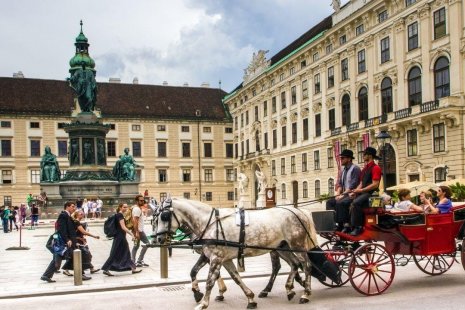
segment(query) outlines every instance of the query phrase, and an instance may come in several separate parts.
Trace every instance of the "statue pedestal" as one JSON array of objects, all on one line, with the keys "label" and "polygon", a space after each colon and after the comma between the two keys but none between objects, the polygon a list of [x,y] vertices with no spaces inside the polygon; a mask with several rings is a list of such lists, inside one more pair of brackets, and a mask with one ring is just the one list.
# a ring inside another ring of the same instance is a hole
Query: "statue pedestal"
[{"label": "statue pedestal", "polygon": [[238,205],[236,206],[240,209],[244,209],[246,210],[255,209],[252,206],[250,199],[248,196],[249,195],[241,195],[239,199]]},{"label": "statue pedestal", "polygon": [[258,196],[256,203],[256,208],[258,209],[262,209],[266,207],[266,203],[265,194],[263,193],[259,193]]},{"label": "statue pedestal", "polygon": [[59,183],[40,183],[41,191],[46,193],[48,199],[62,199],[62,197],[60,193],[60,187]]}]

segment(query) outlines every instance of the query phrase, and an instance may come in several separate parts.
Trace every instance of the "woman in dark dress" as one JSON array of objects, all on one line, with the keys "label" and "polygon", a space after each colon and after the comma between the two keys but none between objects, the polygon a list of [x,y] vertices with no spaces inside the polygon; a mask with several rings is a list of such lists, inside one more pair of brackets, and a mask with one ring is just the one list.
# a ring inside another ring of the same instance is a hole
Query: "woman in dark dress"
[{"label": "woman in dark dress", "polygon": [[[95,269],[92,263],[92,256],[89,249],[85,236],[89,236],[97,239],[101,238],[97,235],[94,235],[84,229],[83,225],[80,221],[84,218],[84,214],[82,210],[78,210],[71,215],[76,232],[77,242],[81,251],[82,259],[82,270],[90,269],[91,275],[97,272],[101,269]],[[62,268],[65,275],[70,276],[74,276],[68,271],[73,269],[73,257],[71,254],[68,259]]]},{"label": "woman in dark dress", "polygon": [[113,240],[113,241],[109,257],[102,267],[103,273],[108,276],[113,276],[109,270],[119,272],[132,270],[132,274],[141,272],[143,270],[136,270],[136,264],[132,261],[130,252],[129,245],[126,238],[126,233],[134,238],[133,234],[126,226],[124,222],[124,218],[123,214],[128,210],[128,204],[120,204],[117,209],[116,217],[117,227],[117,232]]}]

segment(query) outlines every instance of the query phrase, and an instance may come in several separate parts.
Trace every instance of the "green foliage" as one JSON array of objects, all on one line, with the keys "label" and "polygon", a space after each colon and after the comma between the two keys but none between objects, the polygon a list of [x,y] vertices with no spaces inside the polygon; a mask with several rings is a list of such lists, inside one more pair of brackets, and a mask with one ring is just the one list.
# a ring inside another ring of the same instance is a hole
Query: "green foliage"
[{"label": "green foliage", "polygon": [[325,201],[329,199],[329,197],[331,197],[328,193],[324,193],[323,195],[322,193],[318,199],[319,202],[321,202]]},{"label": "green foliage", "polygon": [[396,190],[392,193],[391,198],[393,203],[399,202],[399,200],[398,191]]},{"label": "green foliage", "polygon": [[456,184],[453,184],[448,187],[451,189],[452,195],[452,199],[456,201],[465,201],[465,185],[457,182]]}]

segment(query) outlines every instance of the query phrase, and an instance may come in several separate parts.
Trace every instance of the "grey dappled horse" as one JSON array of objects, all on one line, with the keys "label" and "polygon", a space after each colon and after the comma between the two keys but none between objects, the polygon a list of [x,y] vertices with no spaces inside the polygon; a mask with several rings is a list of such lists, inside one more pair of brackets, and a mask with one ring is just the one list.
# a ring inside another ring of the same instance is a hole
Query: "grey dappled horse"
[{"label": "grey dappled horse", "polygon": [[[311,219],[298,209],[281,207],[263,210],[249,211],[249,225],[245,227],[245,244],[264,248],[260,249],[250,248],[244,248],[244,256],[248,257],[262,255],[271,251],[271,249],[290,248],[305,271],[304,292],[300,299],[301,304],[308,302],[311,294],[311,285],[310,281],[311,267],[307,251],[317,246],[315,230]],[[165,242],[165,233],[173,233],[178,228],[183,225],[187,226],[195,235],[200,236],[205,240],[216,240],[218,231],[217,232],[216,218],[212,217],[214,210],[209,205],[196,201],[179,199],[165,201],[158,219],[157,233],[160,244]],[[248,299],[248,308],[253,309],[257,305],[254,299],[254,294],[243,282],[232,260],[237,257],[238,248],[214,244],[203,246],[203,253],[210,261],[210,268],[204,297],[201,303],[195,309],[204,309],[208,307],[212,288],[219,275],[220,269],[223,265],[232,278],[241,288]],[[230,215],[235,211],[230,209],[219,209],[219,217],[226,241],[239,241],[239,233],[235,221],[235,217]],[[292,291],[292,284],[296,273],[291,272],[286,283],[286,288],[288,292]]]}]

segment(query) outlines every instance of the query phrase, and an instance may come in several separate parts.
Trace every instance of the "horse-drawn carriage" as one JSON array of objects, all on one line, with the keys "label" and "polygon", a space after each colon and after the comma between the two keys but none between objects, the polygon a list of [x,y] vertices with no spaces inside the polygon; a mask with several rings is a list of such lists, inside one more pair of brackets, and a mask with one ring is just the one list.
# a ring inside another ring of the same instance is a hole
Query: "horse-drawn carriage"
[{"label": "horse-drawn carriage", "polygon": [[[365,209],[365,223],[363,233],[357,236],[342,233],[338,231],[317,229],[321,236],[328,240],[320,246],[325,252],[327,258],[338,264],[341,270],[342,282],[336,283],[329,280],[320,282],[331,287],[335,287],[343,285],[350,281],[355,290],[365,295],[379,295],[389,288],[394,278],[396,266],[404,266],[412,259],[418,268],[425,273],[433,276],[442,274],[450,268],[456,259],[456,253],[460,253],[462,266],[465,270],[465,240],[463,240],[463,225],[465,221],[465,205],[453,207],[450,213],[442,214],[428,214],[413,212],[392,213],[384,209],[379,198],[372,198],[369,208]],[[332,221],[332,214],[324,213],[315,215],[320,218],[314,219],[316,223],[321,223],[322,218],[327,227],[334,227]]]}]

